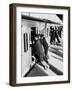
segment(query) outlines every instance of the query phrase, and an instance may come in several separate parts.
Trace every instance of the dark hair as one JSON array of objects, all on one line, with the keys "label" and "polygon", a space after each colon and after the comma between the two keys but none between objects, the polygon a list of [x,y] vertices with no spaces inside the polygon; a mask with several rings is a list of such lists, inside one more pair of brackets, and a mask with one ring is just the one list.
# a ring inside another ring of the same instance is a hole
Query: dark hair
[{"label": "dark hair", "polygon": [[44,37],[43,33],[42,35],[41,33],[40,37]]}]

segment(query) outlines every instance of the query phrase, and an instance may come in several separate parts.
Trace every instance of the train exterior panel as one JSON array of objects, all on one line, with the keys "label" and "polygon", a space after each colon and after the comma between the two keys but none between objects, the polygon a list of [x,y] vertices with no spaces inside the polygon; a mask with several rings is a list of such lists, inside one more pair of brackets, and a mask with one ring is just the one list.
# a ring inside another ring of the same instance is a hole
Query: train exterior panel
[{"label": "train exterior panel", "polygon": [[45,27],[45,23],[41,22],[35,21],[24,19],[22,19],[21,23],[22,23],[21,27],[22,25],[21,36],[21,48],[22,46],[21,50],[22,58],[21,57],[22,63],[22,76],[24,76],[30,68],[30,66],[32,62],[31,48],[30,46],[31,42],[31,27],[36,27],[36,33],[41,34],[41,33],[44,34],[45,32],[44,31]]}]

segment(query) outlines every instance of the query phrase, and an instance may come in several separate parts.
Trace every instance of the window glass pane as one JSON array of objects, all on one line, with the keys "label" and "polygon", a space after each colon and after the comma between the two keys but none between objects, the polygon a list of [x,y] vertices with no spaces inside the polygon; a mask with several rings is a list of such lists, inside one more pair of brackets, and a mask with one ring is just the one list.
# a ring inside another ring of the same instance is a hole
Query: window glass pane
[{"label": "window glass pane", "polygon": [[25,32],[23,36],[24,38],[24,52],[27,52],[28,50],[28,34],[26,33]]}]

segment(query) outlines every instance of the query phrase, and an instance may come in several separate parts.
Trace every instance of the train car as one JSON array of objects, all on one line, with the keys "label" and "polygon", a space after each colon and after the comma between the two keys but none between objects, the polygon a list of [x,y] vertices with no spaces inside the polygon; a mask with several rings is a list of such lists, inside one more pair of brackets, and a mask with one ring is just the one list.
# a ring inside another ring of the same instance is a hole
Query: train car
[{"label": "train car", "polygon": [[32,61],[32,47],[30,46],[32,43],[31,39],[33,31],[37,34],[42,34],[48,39],[49,38],[50,26],[60,25],[59,26],[62,24],[54,22],[50,20],[37,18],[31,16],[23,15],[22,13],[21,18],[21,65],[22,63],[21,67],[22,65],[21,70],[22,73],[21,74],[22,77],[26,76],[26,75],[30,70],[32,67],[31,66],[34,61]]}]

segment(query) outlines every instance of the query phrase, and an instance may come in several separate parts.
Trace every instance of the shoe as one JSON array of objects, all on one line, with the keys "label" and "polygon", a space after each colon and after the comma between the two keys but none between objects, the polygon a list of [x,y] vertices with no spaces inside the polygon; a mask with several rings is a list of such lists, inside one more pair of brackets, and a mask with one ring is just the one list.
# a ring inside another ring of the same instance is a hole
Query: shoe
[{"label": "shoe", "polygon": [[44,67],[45,70],[49,69],[49,65],[48,65]]},{"label": "shoe", "polygon": [[49,68],[46,66],[43,68],[46,70]]},{"label": "shoe", "polygon": [[47,64],[48,64],[48,62],[49,56],[44,56],[44,59]]}]

